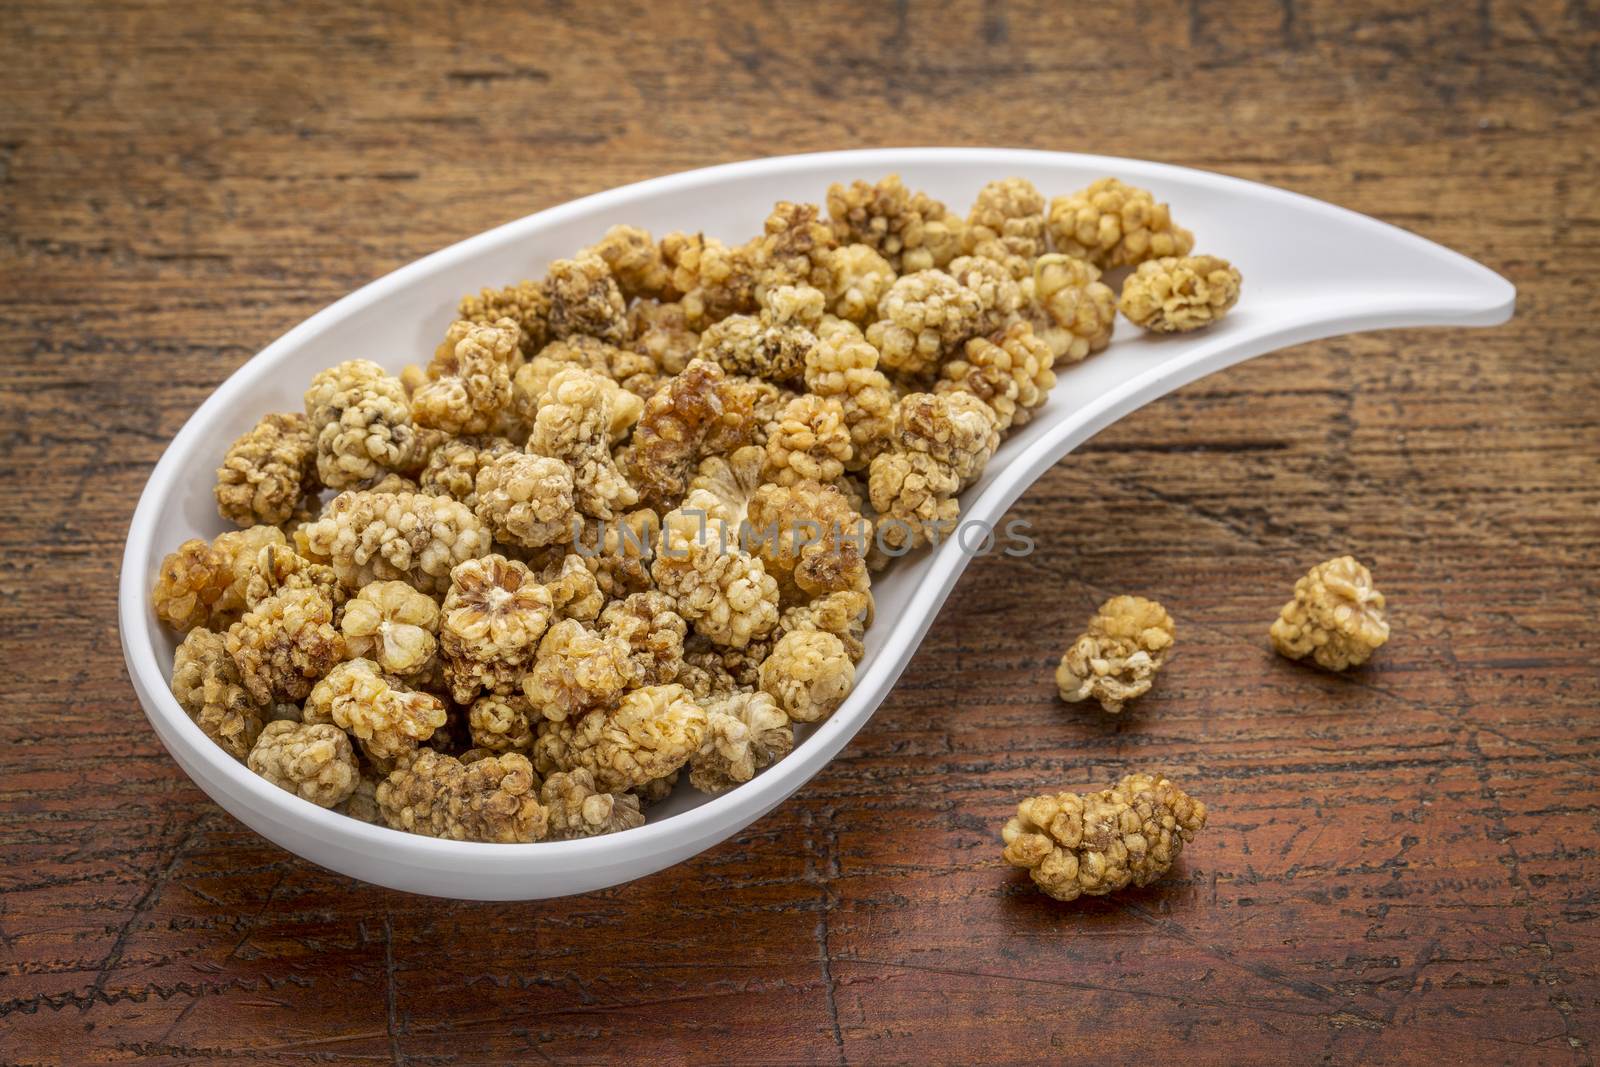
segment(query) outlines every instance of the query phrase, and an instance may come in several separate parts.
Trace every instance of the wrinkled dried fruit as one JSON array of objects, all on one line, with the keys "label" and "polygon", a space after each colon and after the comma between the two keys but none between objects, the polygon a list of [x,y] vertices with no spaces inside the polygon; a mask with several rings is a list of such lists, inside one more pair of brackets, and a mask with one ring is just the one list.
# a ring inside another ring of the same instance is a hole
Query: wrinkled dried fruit
[{"label": "wrinkled dried fruit", "polygon": [[1088,261],[1102,269],[1138,264],[1150,259],[1187,254],[1193,246],[1193,234],[1173,223],[1167,204],[1157,203],[1151,193],[1109,177],[1098,180],[1079,192],[1051,200],[1047,219],[1055,251]]},{"label": "wrinkled dried fruit", "polygon": [[549,840],[563,840],[597,836],[642,826],[645,822],[638,797],[629,793],[599,792],[591,772],[580,768],[567,772],[558,772],[549,776],[540,787],[540,799],[549,812]]},{"label": "wrinkled dried fruit", "polygon": [[1301,659],[1310,654],[1319,666],[1336,671],[1363,664],[1389,637],[1385,595],[1376,589],[1369,569],[1348,554],[1317,565],[1296,583],[1294,599],[1285,605],[1269,631],[1274,648],[1289,659]]},{"label": "wrinkled dried fruit", "polygon": [[376,801],[383,820],[392,828],[428,836],[458,840],[511,843],[543,840],[548,828],[548,812],[537,800],[537,779],[527,758],[517,752],[485,757],[467,762],[426,749],[401,764],[376,789]]},{"label": "wrinkled dried fruit", "polygon": [[1055,676],[1062,700],[1075,703],[1093,696],[1109,714],[1121,713],[1124,703],[1149,691],[1175,640],[1175,624],[1162,605],[1142,597],[1118,595],[1103,603],[1083,634],[1065,651]]},{"label": "wrinkled dried fruit", "polygon": [[221,517],[241,527],[259,524],[276,525],[289,519],[308,492],[317,487],[316,461],[317,447],[307,419],[299,413],[265,415],[256,426],[236,440],[229,449],[217,474],[216,497]]},{"label": "wrinkled dried fruit", "polygon": [[404,582],[372,582],[346,603],[340,624],[349,656],[371,659],[387,672],[399,675],[411,674],[422,670],[434,655],[439,617],[438,604],[430,597],[417,591]]},{"label": "wrinkled dried fruit", "polygon": [[1003,827],[1004,857],[1010,865],[1028,870],[1033,881],[1044,892],[1057,900],[1070,901],[1082,895],[1102,895],[1130,886],[1145,887],[1169,872],[1185,845],[1206,825],[1207,806],[1189,796],[1162,775],[1128,774],[1113,787],[1085,795],[1065,792],[1026,799],[1018,805],[1017,814]]},{"label": "wrinkled dried fruit", "polygon": [[361,742],[365,754],[375,759],[391,759],[413,751],[446,723],[447,715],[443,702],[430,694],[405,690],[394,677],[385,675],[373,661],[358,658],[338,664],[311,691],[304,708],[304,723],[333,723]]},{"label": "wrinkled dried fruit", "polygon": [[793,721],[809,723],[816,722],[829,716],[845,699],[855,683],[855,667],[842,641],[829,632],[798,630],[788,633],[778,642],[760,668],[760,686]]},{"label": "wrinkled dried fruit", "polygon": [[1128,319],[1146,330],[1159,333],[1187,332],[1205,327],[1221,318],[1239,299],[1241,274],[1225,260],[1214,256],[1163,257],[1145,261],[1124,282],[1119,308]]},{"label": "wrinkled dried fruit", "polygon": [[248,768],[273,784],[324,808],[332,808],[348,799],[354,792],[360,780],[359,768],[348,737],[338,727],[325,724],[304,725],[286,721],[274,721],[265,727],[247,759]]}]

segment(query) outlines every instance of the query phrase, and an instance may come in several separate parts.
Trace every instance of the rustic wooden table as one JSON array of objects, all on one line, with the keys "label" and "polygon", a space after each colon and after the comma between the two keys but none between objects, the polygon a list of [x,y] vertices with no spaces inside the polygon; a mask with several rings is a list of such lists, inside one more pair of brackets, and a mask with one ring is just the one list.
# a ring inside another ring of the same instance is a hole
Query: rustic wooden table
[{"label": "rustic wooden table", "polygon": [[[835,1062],[1128,1061],[1147,1049],[1201,1062],[1591,1062],[1600,1032],[1600,728],[1595,633],[1600,535],[1600,194],[1600,14],[1575,1],[1413,6],[1302,0],[1087,6],[875,4],[558,5],[525,14],[440,4],[289,12],[266,0],[219,5],[6,0],[0,7],[0,449],[0,677],[0,1060],[9,1063],[643,1061]],[[681,867],[611,891],[526,906],[452,903],[375,889],[314,868],[245,830],[192,786],[149,732],[123,671],[113,608],[122,534],[145,475],[191,409],[260,346],[343,292],[432,248],[576,195],[701,164],[804,149],[928,143],[1021,145],[1156,158],[1269,181],[1407,226],[1503,270],[1521,289],[1516,321],[1492,332],[1398,332],[1301,346],[1207,380],[1129,418],[1056,467],[1015,508],[1041,531],[1034,557],[973,564],[891,699],[829,770],[745,834]],[[1040,787],[1106,782],[1132,766],[1162,767],[1212,805],[1212,823],[1166,883],[1120,897],[1055,906],[999,861],[996,831],[1017,798]],[[1119,721],[1057,703],[1049,675],[1061,647],[1102,597],[1127,590],[1160,596],[1180,621],[1180,648],[1156,692]],[[1343,550],[1371,560],[1393,607],[1395,637],[1368,669],[1335,678],[1274,658],[1263,630],[1303,567]]]}]

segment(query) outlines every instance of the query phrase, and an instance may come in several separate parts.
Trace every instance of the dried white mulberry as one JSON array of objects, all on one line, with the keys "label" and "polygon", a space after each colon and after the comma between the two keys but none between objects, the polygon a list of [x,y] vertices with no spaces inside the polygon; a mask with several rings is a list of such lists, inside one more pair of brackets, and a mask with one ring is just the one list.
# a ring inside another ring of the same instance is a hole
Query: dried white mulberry
[{"label": "dried white mulberry", "polygon": [[586,254],[574,259],[558,260],[551,265],[544,285],[551,301],[548,316],[551,335],[556,339],[583,334],[619,345],[628,339],[626,303],[617,282],[605,260],[596,255]]},{"label": "dried white mulberry", "polygon": [[738,548],[738,531],[730,531],[723,522],[676,510],[664,518],[660,548],[652,564],[652,574],[659,589],[673,598],[679,614],[695,627],[696,631],[717,644],[740,648],[771,630],[777,623],[779,597],[776,579],[767,574],[761,562]]},{"label": "dried white mulberry", "polygon": [[275,525],[289,520],[307,494],[317,488],[316,442],[306,418],[298,413],[265,415],[256,426],[236,440],[229,449],[217,474],[216,497],[221,517],[242,527],[260,524]]},{"label": "dried white mulberry", "polygon": [[594,518],[611,519],[620,510],[638,503],[638,495],[617,467],[610,450],[613,396],[618,392],[607,379],[591,371],[574,367],[556,373],[540,398],[528,447],[530,452],[560,460],[572,468],[574,500],[577,509]]},{"label": "dried white mulberry", "polygon": [[519,357],[520,329],[512,319],[501,319],[487,325],[459,319],[450,326],[426,370],[427,381],[417,389],[411,399],[414,421],[420,426],[441,430],[453,435],[489,433],[501,425],[512,403],[512,375]]},{"label": "dried white mulberry", "polygon": [[1206,825],[1207,806],[1189,796],[1162,775],[1128,774],[1113,787],[1084,795],[1067,792],[1030,798],[1018,804],[1017,814],[1003,827],[1004,857],[1010,865],[1028,870],[1033,881],[1044,892],[1057,900],[1072,901],[1082,895],[1101,895],[1131,886],[1144,887],[1166,875],[1187,843]]},{"label": "dried white mulberry", "polygon": [[548,828],[548,813],[538,799],[537,779],[527,758],[517,752],[488,756],[465,763],[454,757],[425,749],[396,768],[376,789],[377,806],[386,824],[393,828],[428,836],[458,840],[511,843],[543,840]]},{"label": "dried white mulberry", "polygon": [[1020,281],[1031,273],[1033,262],[1047,250],[1047,229],[1045,215],[1046,200],[1031,182],[1018,176],[988,182],[980,191],[968,216],[963,247],[967,252],[1004,264],[1012,277]]},{"label": "dried white mulberry", "polygon": [[454,569],[442,610],[439,631],[440,648],[452,693],[457,702],[469,703],[482,690],[504,694],[515,692],[554,616],[553,597],[524,564],[496,554],[485,558],[465,561]]},{"label": "dried white mulberry", "polygon": [[828,216],[840,243],[862,243],[881,253],[897,271],[906,274],[943,266],[960,253],[964,220],[924,193],[909,191],[897,175],[891,175],[874,184],[858,180],[847,186],[836,182],[827,192]]},{"label": "dried white mulberry", "polygon": [[794,744],[794,729],[789,717],[767,692],[731,694],[706,704],[707,726],[704,743],[690,762],[690,783],[695,789],[712,794],[722,793],[746,781],[790,752]]},{"label": "dried white mulberry", "polygon": [[1241,282],[1240,272],[1222,258],[1214,256],[1164,257],[1145,261],[1124,281],[1119,308],[1128,319],[1144,329],[1158,333],[1187,332],[1202,328],[1221,318],[1238,300]]},{"label": "dried white mulberry", "polygon": [[1025,321],[1015,322],[1001,333],[969,340],[960,356],[945,363],[935,393],[958,391],[969,393],[982,400],[995,415],[999,432],[1030,421],[1033,411],[1044,404],[1056,379],[1053,371],[1054,355],[1049,346],[1035,336],[1031,325]]},{"label": "dried white mulberry", "polygon": [[524,358],[532,358],[549,340],[548,318],[551,300],[542,282],[525,281],[500,289],[483,289],[479,295],[462,297],[458,311],[458,318],[479,325],[492,325],[503,319],[509,319],[517,325],[519,332],[518,343]]},{"label": "dried white mulberry", "polygon": [[440,607],[433,598],[400,581],[371,582],[345,604],[340,623],[348,656],[373,660],[386,672],[403,676],[423,671],[435,654]]},{"label": "dried white mulberry", "polygon": [[634,828],[644,824],[639,797],[627,792],[599,792],[592,774],[586,769],[551,774],[540,787],[540,800],[549,811],[549,840],[565,840],[596,836]]},{"label": "dried white mulberry", "polygon": [[1142,597],[1118,596],[1105,601],[1084,632],[1066,651],[1055,673],[1061,699],[1074,703],[1093,696],[1109,714],[1121,713],[1124,703],[1149,691],[1175,640],[1175,624],[1162,605]]},{"label": "dried white mulberry", "polygon": [[575,517],[575,486],[572,469],[560,460],[513,451],[495,458],[480,468],[476,483],[477,498],[474,508],[476,518],[493,532],[494,539],[531,549],[556,543],[571,536]]},{"label": "dried white mulberry", "polygon": [[315,681],[343,658],[345,651],[342,637],[332,624],[334,609],[328,597],[316,589],[290,589],[259,602],[225,633],[226,649],[237,664],[244,684],[256,701],[263,705],[281,701],[296,702],[306,697]]},{"label": "dried white mulberry", "polygon": [[1296,583],[1294,599],[1286,604],[1270,629],[1272,644],[1281,655],[1298,660],[1310,655],[1319,666],[1336,671],[1363,664],[1389,637],[1385,595],[1376,589],[1369,569],[1348,554],[1317,565]]},{"label": "dried white mulberry", "polygon": [[350,360],[315,375],[305,397],[305,408],[311,431],[316,435],[318,477],[324,485],[336,489],[347,488],[390,471],[398,471],[409,465],[416,438],[409,399],[403,384],[376,364],[365,360]]},{"label": "dried white mulberry", "polygon": [[576,719],[541,723],[535,746],[535,761],[541,773],[549,775],[559,771],[587,770],[593,775],[597,790],[616,792],[644,787],[681,769],[700,748],[705,738],[707,715],[683,687],[672,683],[630,691],[613,709],[598,709]]},{"label": "dried white mulberry", "polygon": [[379,760],[389,760],[414,750],[447,722],[445,704],[432,694],[406,690],[391,676],[386,676],[373,661],[356,658],[336,665],[311,691],[305,702],[304,723],[333,723],[360,741],[367,756]]},{"label": "dried white mulberry", "polygon": [[1100,270],[1087,261],[1059,254],[1042,255],[1035,263],[1032,275],[1022,283],[1024,302],[1023,315],[1032,325],[1037,336],[1049,346],[1057,364],[1076,362],[1105,348],[1111,340],[1116,312],[1116,295],[1100,279]]},{"label": "dried white mulberry", "polygon": [[855,684],[855,667],[841,640],[833,634],[821,631],[798,630],[786,634],[775,646],[760,668],[760,686],[793,721],[811,723],[827,718],[842,703]]},{"label": "dried white mulberry", "polygon": [[930,269],[908,274],[895,281],[879,303],[877,320],[867,327],[866,340],[879,350],[882,366],[900,374],[913,377],[935,370],[941,361],[971,337],[979,334],[994,316],[981,295],[943,271]]},{"label": "dried white mulberry", "polygon": [[236,758],[243,759],[255,744],[268,713],[245,686],[239,668],[227,651],[224,636],[202,627],[191,629],[177,648],[171,680],[171,689],[179,704],[209,738]]},{"label": "dried white mulberry", "polygon": [[266,725],[248,756],[247,763],[251,770],[273,784],[321,807],[332,808],[348,799],[354,792],[360,780],[359,768],[348,737],[338,727],[325,724],[304,725],[287,721],[276,721]]},{"label": "dried white mulberry", "polygon": [[354,592],[377,580],[405,580],[422,592],[441,594],[448,588],[452,569],[463,560],[479,558],[491,551],[491,530],[464,505],[447,497],[405,493],[394,494],[353,491],[336,496],[319,519],[301,528],[296,539],[315,557],[327,560],[346,589]]},{"label": "dried white mulberry", "polygon": [[1138,264],[1150,259],[1187,254],[1193,246],[1193,234],[1173,223],[1167,204],[1157,202],[1149,191],[1126,185],[1114,177],[1099,179],[1079,192],[1050,201],[1048,222],[1055,251],[1089,261],[1102,270]]}]

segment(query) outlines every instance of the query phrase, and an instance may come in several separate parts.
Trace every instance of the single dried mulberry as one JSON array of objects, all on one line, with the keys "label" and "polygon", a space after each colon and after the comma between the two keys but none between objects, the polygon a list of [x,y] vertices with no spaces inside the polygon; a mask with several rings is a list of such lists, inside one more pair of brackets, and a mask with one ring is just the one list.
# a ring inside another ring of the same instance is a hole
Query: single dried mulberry
[{"label": "single dried mulberry", "polygon": [[243,683],[257,702],[264,705],[280,701],[295,702],[305,698],[315,682],[344,657],[343,637],[332,624],[334,609],[328,597],[316,589],[290,589],[261,601],[228,630],[225,636],[227,650],[238,666]]},{"label": "single dried mulberry", "polygon": [[588,335],[617,345],[628,339],[628,324],[625,300],[616,280],[605,260],[596,255],[586,254],[574,259],[558,260],[551,265],[544,285],[551,301],[548,317],[551,336],[558,339],[578,335]]},{"label": "single dried mulberry", "polygon": [[1241,279],[1239,271],[1222,258],[1214,256],[1164,257],[1145,261],[1124,281],[1119,308],[1128,319],[1145,330],[1158,333],[1187,332],[1202,328],[1221,318],[1238,301]]},{"label": "single dried mulberry", "polygon": [[349,656],[372,659],[386,672],[403,676],[422,671],[435,654],[440,609],[433,598],[414,589],[403,581],[372,582],[345,604],[340,624]]},{"label": "single dried mulberry", "polygon": [[601,522],[585,525],[573,547],[593,576],[601,593],[607,598],[619,598],[655,587],[650,566],[659,536],[660,520],[653,510],[646,508],[629,513],[612,522]]},{"label": "single dried mulberry", "polygon": [[968,252],[1003,264],[1014,279],[1021,280],[1030,275],[1034,261],[1047,250],[1046,200],[1031,182],[1018,176],[989,182],[980,191],[968,216],[963,247]]},{"label": "single dried mulberry", "polygon": [[1031,323],[1037,336],[1049,346],[1057,364],[1076,362],[1105,348],[1111,340],[1116,312],[1116,296],[1109,287],[1099,280],[1100,271],[1087,261],[1059,254],[1042,255],[1035,263],[1032,275],[1022,283],[1024,317]]},{"label": "single dried mulberry", "polygon": [[1092,183],[1082,191],[1050,201],[1048,223],[1055,251],[1089,261],[1102,270],[1138,264],[1150,259],[1187,254],[1193,246],[1193,234],[1173,223],[1167,204],[1156,202],[1151,193],[1107,176]]},{"label": "single dried mulberry", "polygon": [[729,531],[725,523],[675,510],[663,520],[660,548],[652,565],[652,574],[659,588],[675,600],[678,613],[706,638],[720,645],[740,647],[770,631],[778,620],[778,588],[776,580],[766,572],[760,560],[739,549],[738,531]]},{"label": "single dried mulberry", "polygon": [[401,470],[409,464],[416,436],[409,399],[402,383],[373,362],[353,359],[316,374],[305,396],[305,409],[311,431],[316,435],[317,469],[321,483],[331,488],[344,489],[392,470]]},{"label": "single dried mulberry", "polygon": [[836,316],[863,326],[876,319],[879,303],[897,278],[895,268],[881,255],[868,245],[857,243],[834,248],[828,255],[827,268],[829,310]]},{"label": "single dried mulberry", "polygon": [[285,544],[281,533],[274,527],[253,527],[247,530],[219,536],[214,545],[230,555],[234,581],[230,597],[235,598],[247,608],[253,608],[269,597],[294,589],[312,589],[327,597],[337,610],[345,603],[347,593],[330,566],[307,559]]},{"label": "single dried mulberry", "polygon": [[1033,411],[1044,404],[1056,381],[1053,371],[1054,355],[1049,346],[1035,335],[1029,322],[1015,322],[1001,333],[968,341],[960,357],[948,361],[941,369],[941,378],[935,387],[936,394],[957,391],[969,393],[985,403],[995,415],[999,432],[1030,421]]},{"label": "single dried mulberry", "polygon": [[403,762],[376,789],[376,800],[383,819],[392,828],[433,837],[480,842],[523,843],[543,840],[548,828],[548,812],[538,799],[537,779],[527,758],[517,752],[485,757],[467,762],[425,748],[413,758]]},{"label": "single dried mulberry", "polygon": [[179,704],[209,738],[238,759],[244,759],[256,742],[269,712],[245,687],[239,668],[228,652],[224,636],[201,626],[190,630],[176,650],[170,687]]},{"label": "single dried mulberry", "polygon": [[512,376],[519,357],[520,329],[512,319],[501,319],[486,325],[459,319],[450,326],[426,370],[427,382],[418,388],[412,398],[413,417],[418,425],[441,430],[454,435],[488,434],[502,423],[512,403]]},{"label": "single dried mulberry", "polygon": [[1163,776],[1137,773],[1125,776],[1113,787],[1084,795],[1067,792],[1030,798],[1018,804],[1017,814],[1003,827],[1004,859],[1013,866],[1027,870],[1038,888],[1056,900],[1071,901],[1082,895],[1102,895],[1130,886],[1146,887],[1164,876],[1177,860],[1183,848],[1206,825],[1207,806],[1189,796]]},{"label": "single dried mulberry", "polygon": [[1124,703],[1149,691],[1175,640],[1175,624],[1162,605],[1142,597],[1118,596],[1105,601],[1084,632],[1064,653],[1055,675],[1062,700],[1074,703],[1093,696],[1109,714],[1121,713]]},{"label": "single dried mulberry", "polygon": [[786,606],[828,593],[850,589],[865,591],[870,581],[865,560],[872,541],[872,528],[837,488],[809,480],[798,480],[786,485],[766,484],[750,500],[747,529],[741,531],[742,547],[753,553],[778,584],[781,603]]},{"label": "single dried mulberry", "polygon": [[732,386],[717,363],[697,358],[648,400],[635,431],[626,470],[629,481],[649,502],[672,505],[682,498],[691,472],[702,456],[708,438],[733,436],[744,424],[744,412],[734,403]]},{"label": "single dried mulberry", "polygon": [[797,630],[789,633],[779,640],[760,668],[760,686],[793,721],[811,723],[827,718],[836,710],[854,686],[855,666],[840,639],[831,633],[811,630]]},{"label": "single dried mulberry", "polygon": [[815,396],[837,400],[841,405],[851,441],[851,453],[844,460],[845,469],[861,470],[890,445],[897,397],[892,384],[878,368],[880,358],[878,350],[857,331],[838,329],[826,333],[808,356],[804,373],[807,389]]},{"label": "single dried mulberry", "polygon": [[266,725],[248,756],[247,764],[251,770],[273,784],[321,807],[332,808],[346,801],[355,791],[360,779],[359,768],[348,737],[336,726],[324,724],[305,725],[287,721],[276,721]]},{"label": "single dried mulberry", "polygon": [[234,583],[231,559],[203,539],[189,539],[162,560],[152,594],[152,604],[158,619],[182,633],[199,626],[208,625],[226,627],[238,613],[230,610],[241,606],[237,600],[230,602],[229,595]]},{"label": "single dried mulberry", "polygon": [[497,554],[461,563],[452,571],[450,587],[443,605],[439,627],[440,649],[454,698],[461,703],[468,703],[482,690],[505,694],[515,691],[534,657],[555,613],[550,591],[537,581],[526,565]]},{"label": "single dried mulberry", "polygon": [[513,442],[505,438],[489,436],[468,436],[449,439],[433,451],[418,480],[419,490],[428,494],[449,496],[470,508],[476,505],[476,477],[483,467],[497,457],[520,450]]},{"label": "single dried mulberry", "polygon": [[490,693],[473,700],[467,711],[467,721],[473,747],[495,752],[516,750],[525,752],[531,748],[534,738],[534,728],[541,717],[525,697]]},{"label": "single dried mulberry", "polygon": [[597,243],[585,250],[586,254],[596,256],[605,262],[617,284],[624,299],[659,297],[671,287],[671,274],[656,243],[649,232],[634,226],[617,225],[610,228]]},{"label": "single dried mulberry", "polygon": [[753,311],[756,305],[756,286],[761,267],[759,249],[751,246],[730,247],[716,239],[700,234],[673,233],[661,238],[661,253],[671,273],[672,290],[681,295],[680,301],[688,327],[699,330],[730,315]]},{"label": "single dried mulberry", "polygon": [[474,509],[477,519],[491,530],[495,539],[527,548],[535,548],[559,542],[571,536],[575,518],[575,487],[572,469],[560,460],[524,453],[512,452],[495,458],[479,470],[476,485],[477,499]]},{"label": "single dried mulberry", "polygon": [[540,787],[540,800],[549,812],[549,840],[567,840],[603,835],[642,826],[645,821],[638,796],[626,792],[612,793],[598,791],[593,775],[588,770],[580,768],[567,772],[558,772],[549,776]]},{"label": "single dried mulberry", "polygon": [[859,663],[865,654],[865,633],[872,620],[874,609],[873,597],[868,590],[847,589],[822,594],[808,601],[786,608],[781,615],[775,634],[779,639],[790,632],[814,630],[833,634],[841,640],[852,662]]},{"label": "single dried mulberry", "polygon": [[755,774],[787,755],[794,746],[794,729],[787,715],[766,692],[732,694],[706,704],[707,726],[704,743],[690,762],[690,783],[695,789],[712,794],[719,794],[753,778]]},{"label": "single dried mulberry", "polygon": [[304,415],[297,413],[265,415],[256,426],[236,440],[229,449],[217,474],[216,497],[221,517],[242,527],[260,524],[275,525],[289,520],[305,496],[317,486],[316,461],[316,440]]},{"label": "single dried mulberry", "polygon": [[361,742],[364,754],[376,760],[390,760],[412,751],[446,723],[448,716],[444,703],[432,694],[407,690],[370,660],[354,659],[336,665],[311,691],[304,706],[304,723],[333,723]]},{"label": "single dried mulberry", "polygon": [[619,642],[627,651],[628,667],[627,688],[636,688],[673,682],[682,664],[687,626],[670,597],[656,591],[634,593],[607,606],[599,619],[609,640]]},{"label": "single dried mulberry", "polygon": [[955,497],[961,482],[952,468],[925,453],[896,450],[880,454],[872,462],[869,474],[870,503],[878,515],[875,525],[875,542],[895,555],[944,537],[953,530],[961,508]]},{"label": "single dried mulberry", "polygon": [[601,588],[595,573],[590,570],[582,556],[576,553],[568,552],[548,564],[538,574],[538,580],[549,592],[555,614],[559,617],[588,621],[597,617],[606,604],[607,595]]},{"label": "single dried mulberry", "polygon": [[960,252],[964,222],[941,203],[922,193],[908,190],[897,175],[891,175],[874,184],[858,180],[848,186],[838,183],[831,185],[826,196],[829,218],[840,243],[862,243],[881,253],[897,271],[906,274],[945,265]]},{"label": "single dried mulberry", "polygon": [[609,448],[614,387],[608,392],[608,380],[594,372],[574,367],[553,375],[541,397],[527,448],[530,452],[560,460],[572,469],[574,502],[578,510],[594,518],[611,519],[620,510],[638,503],[638,495],[618,468]]},{"label": "single dried mulberry", "polygon": [[764,223],[764,234],[759,244],[760,277],[757,294],[759,298],[772,288],[783,286],[814,287],[825,290],[830,287],[831,254],[838,244],[831,226],[819,220],[820,209],[816,205],[783,201],[776,204]]},{"label": "single dried mulberry", "polygon": [[804,479],[822,482],[832,482],[843,474],[852,455],[852,441],[842,404],[838,400],[807,393],[798,396],[784,407],[766,441],[766,474],[773,481],[785,486]]},{"label": "single dried mulberry", "polygon": [[575,336],[551,342],[513,376],[511,424],[525,435],[532,429],[542,397],[553,377],[559,372],[576,367],[594,372],[605,380],[611,412],[610,439],[614,444],[626,437],[642,413],[644,401],[662,382],[661,370],[650,355],[619,347],[591,337]]},{"label": "single dried mulberry", "polygon": [[980,294],[941,270],[925,270],[899,277],[883,297],[878,308],[879,319],[867,327],[866,338],[879,352],[882,366],[897,373],[913,377],[935,370],[941,361],[971,337],[979,333],[994,315]]},{"label": "single dried mulberry", "polygon": [[812,327],[820,323],[826,302],[821,291],[807,286],[779,286],[767,291],[759,315],[733,315],[708,326],[700,336],[699,357],[716,362],[731,374],[751,375],[773,383],[791,382],[801,378],[807,357],[818,341]]},{"label": "single dried mulberry", "polygon": [[700,334],[690,327],[681,302],[642,300],[635,303],[629,310],[632,339],[629,343],[630,350],[647,357],[660,375],[673,375],[681,372],[698,351]]},{"label": "single dried mulberry", "polygon": [[535,761],[540,773],[548,775],[561,771],[588,770],[593,776],[597,789],[609,792],[638,789],[678,771],[700,749],[706,735],[707,714],[681,685],[672,684],[642,688],[627,694],[613,709],[598,709],[572,720],[541,723],[535,746]]},{"label": "single dried mulberry", "polygon": [[1004,264],[982,256],[970,255],[954,259],[946,269],[948,274],[964,287],[976,295],[979,311],[971,334],[986,334],[998,331],[1015,318],[1023,306],[1023,291]]},{"label": "single dried mulberry", "polygon": [[[451,569],[464,560],[484,557],[491,549],[490,529],[464,505],[447,497],[405,493],[391,494],[354,491],[337,496],[318,520],[303,527],[296,539],[313,557],[327,560],[346,589],[354,592],[377,580],[405,580],[423,593],[442,594],[449,587]],[[505,503],[502,510],[511,511],[511,504]],[[492,487],[499,493],[498,481]]]},{"label": "single dried mulberry", "polygon": [[1385,596],[1376,589],[1369,569],[1348,554],[1317,565],[1296,583],[1294,599],[1285,605],[1270,631],[1273,646],[1281,655],[1298,660],[1310,655],[1319,666],[1336,671],[1363,664],[1389,637]]},{"label": "single dried mulberry", "polygon": [[548,322],[550,298],[542,282],[524,280],[514,285],[499,289],[483,289],[479,295],[462,297],[458,311],[458,318],[478,325],[488,326],[508,318],[518,326],[518,344],[524,358],[532,358],[549,340]]},{"label": "single dried mulberry", "polygon": [[738,449],[726,456],[710,456],[701,462],[684,499],[684,508],[702,510],[708,518],[722,520],[730,531],[738,532],[747,515],[749,502],[765,481],[766,449],[752,445]]},{"label": "single dried mulberry", "polygon": [[522,689],[538,714],[549,720],[565,720],[610,702],[625,690],[634,674],[628,645],[623,641],[576,620],[566,619],[552,625],[539,644],[529,670],[521,678]]},{"label": "single dried mulberry", "polygon": [[924,453],[952,470],[963,488],[978,479],[999,443],[996,414],[986,403],[969,392],[953,391],[944,393],[914,393],[902,397],[897,410],[896,439],[898,446],[907,451]]}]

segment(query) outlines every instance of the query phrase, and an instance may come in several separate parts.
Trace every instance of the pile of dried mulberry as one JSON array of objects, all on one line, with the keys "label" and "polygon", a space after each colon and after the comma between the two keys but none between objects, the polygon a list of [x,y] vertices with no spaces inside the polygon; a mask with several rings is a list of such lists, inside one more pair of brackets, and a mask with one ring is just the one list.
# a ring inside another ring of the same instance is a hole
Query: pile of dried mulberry
[{"label": "pile of dried mulberry", "polygon": [[[302,411],[267,414],[221,456],[215,491],[220,516],[239,529],[179,546],[161,565],[152,597],[157,616],[181,636],[171,676],[176,699],[210,739],[261,776],[311,803],[409,832],[463,840],[524,842],[582,837],[634,828],[677,782],[713,795],[737,787],[791,752],[798,725],[822,722],[848,698],[866,648],[874,568],[945,533],[1006,432],[1038,416],[1061,368],[1107,346],[1118,302],[1101,271],[1137,267],[1121,295],[1124,311],[1148,330],[1183,330],[1215,320],[1237,299],[1238,273],[1212,257],[1189,257],[1194,240],[1150,194],[1109,179],[1053,202],[1022,177],[990,182],[964,213],[891,177],[832,186],[823,205],[781,202],[745,243],[617,225],[538,276],[468,294],[437,345],[403,368],[350,358],[309,381]],[[1073,684],[1101,698],[1160,662],[1144,633],[1107,623]],[[1309,601],[1283,623],[1320,658],[1363,638]]]}]

